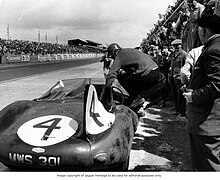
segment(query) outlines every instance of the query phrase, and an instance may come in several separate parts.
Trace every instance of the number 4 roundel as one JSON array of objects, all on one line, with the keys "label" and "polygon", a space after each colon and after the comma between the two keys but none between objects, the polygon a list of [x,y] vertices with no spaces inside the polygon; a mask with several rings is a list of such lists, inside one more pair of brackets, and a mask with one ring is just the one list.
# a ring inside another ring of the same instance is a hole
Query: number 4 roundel
[{"label": "number 4 roundel", "polygon": [[19,128],[17,132],[18,135],[21,140],[30,145],[37,146],[48,146],[56,144],[66,140],[76,133],[75,132],[78,128],[78,124],[76,121],[69,117],[60,115],[46,115],[48,116],[44,116],[36,118],[35,118],[25,123],[21,126]]}]

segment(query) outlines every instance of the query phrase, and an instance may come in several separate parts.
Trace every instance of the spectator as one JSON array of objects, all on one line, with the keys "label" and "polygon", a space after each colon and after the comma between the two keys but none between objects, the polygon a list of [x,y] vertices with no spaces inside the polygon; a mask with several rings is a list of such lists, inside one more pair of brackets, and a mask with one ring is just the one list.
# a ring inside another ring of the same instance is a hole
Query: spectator
[{"label": "spectator", "polygon": [[[151,56],[153,57],[151,58],[155,58],[156,56],[156,46],[154,45],[150,45],[147,53]],[[156,59],[154,59],[155,61],[156,63]]]},{"label": "spectator", "polygon": [[157,46],[155,46],[155,57],[154,57],[157,64],[159,68],[160,72],[162,72],[163,64],[163,55],[162,57],[161,49]]},{"label": "spectator", "polygon": [[168,47],[164,47],[164,49],[162,51],[163,62],[163,66],[161,67],[161,71],[165,76],[168,81],[168,76],[171,63],[170,60],[170,56],[171,52],[169,51]]},{"label": "spectator", "polygon": [[220,151],[220,47],[220,17],[216,14],[220,14],[219,9],[215,9],[215,3],[207,6],[198,23],[199,25],[199,32],[200,38],[204,46],[203,52],[197,60],[193,70],[189,86],[189,92],[183,94],[185,97],[188,103],[187,117],[188,121],[187,128],[189,134],[190,140],[191,151],[192,167],[194,171],[220,171],[220,161],[219,157]]},{"label": "spectator", "polygon": [[186,61],[184,66],[181,69],[180,73],[181,81],[184,85],[188,86],[189,80],[190,80],[191,72],[198,58],[202,52],[202,50],[204,46],[203,45],[196,48],[193,48],[187,55]]},{"label": "spectator", "polygon": [[163,95],[164,95],[163,102],[162,106],[160,107],[166,107],[166,102],[168,99],[172,99],[172,96],[169,82],[168,78],[169,79],[168,75],[170,71],[171,59],[170,57],[171,53],[168,48],[169,47],[164,47],[163,51],[162,52],[163,61],[163,65],[160,69],[161,73],[163,73],[166,79],[166,85],[165,83],[166,87],[165,90],[166,88],[166,90]]},{"label": "spectator", "polygon": [[106,80],[107,76],[107,75],[113,63],[113,59],[106,57],[106,55],[105,55],[101,58],[100,62],[104,63],[103,64],[103,69],[104,77]]},{"label": "spectator", "polygon": [[187,0],[188,5],[190,14],[189,15],[188,21],[189,23],[189,27],[187,37],[187,47],[186,51],[188,52],[193,48],[195,48],[201,46],[202,44],[199,38],[198,31],[198,20],[200,17],[204,9],[204,6],[198,2],[200,0]]},{"label": "spectator", "polygon": [[186,101],[183,96],[180,88],[183,86],[180,79],[180,71],[181,67],[185,64],[186,56],[187,58],[187,53],[183,50],[181,46],[182,42],[180,39],[176,39],[171,43],[174,47],[174,52],[172,56],[171,62],[170,81],[171,88],[173,101],[174,101],[176,113],[180,117],[185,117],[186,113]]},{"label": "spectator", "polygon": [[[0,39],[0,50],[1,54],[5,55],[6,54],[20,55],[23,54],[31,55],[46,54],[59,54],[70,53],[68,54],[75,53],[80,53],[95,52],[99,52],[99,50],[98,49],[80,46],[70,46],[59,44],[46,43],[42,42],[42,43],[26,41],[18,40],[10,40]],[[101,51],[104,52],[104,51],[105,50]]]},{"label": "spectator", "polygon": [[180,32],[180,37],[182,41],[182,47],[184,51],[187,51],[187,42],[190,24],[190,22],[188,21],[190,13],[189,10],[187,3],[184,3],[184,4],[181,9],[179,13],[179,16],[175,25],[173,29],[175,31]]}]

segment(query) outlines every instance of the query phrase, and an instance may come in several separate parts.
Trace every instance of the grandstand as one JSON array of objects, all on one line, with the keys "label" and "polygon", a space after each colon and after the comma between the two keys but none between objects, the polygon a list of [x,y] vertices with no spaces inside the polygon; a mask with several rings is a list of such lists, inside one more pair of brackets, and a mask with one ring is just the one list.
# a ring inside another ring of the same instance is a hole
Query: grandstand
[{"label": "grandstand", "polygon": [[68,40],[68,45],[71,46],[79,46],[84,47],[88,49],[90,50],[88,51],[96,52],[96,51],[100,52],[100,51],[102,52],[106,50],[106,47],[100,43],[95,42],[90,40],[74,39],[70,40]]},{"label": "grandstand", "polygon": [[[56,54],[73,53],[94,52],[103,52],[103,48],[97,48],[97,45],[101,45],[99,43],[95,43],[89,40],[85,41],[78,39],[68,41],[68,45],[59,44],[55,44],[42,42],[35,42],[19,40],[14,40],[8,39],[10,40],[2,39],[0,37],[0,54],[1,56],[10,54],[15,55],[35,55],[42,54],[40,55],[51,54]],[[88,46],[90,47],[88,49],[87,45]],[[93,45],[95,44],[96,46]],[[93,49],[91,48],[94,47]]]},{"label": "grandstand", "polygon": [[16,40],[8,39],[8,40],[0,38],[0,64],[7,63],[33,62],[40,61],[66,60],[70,60],[71,58],[75,59],[76,58],[82,58],[97,57],[101,56],[106,51],[102,48],[99,48],[100,43],[96,43],[92,41],[86,40],[86,41],[78,39],[70,41],[68,41],[68,45],[48,43],[44,42],[34,42],[30,41]]}]

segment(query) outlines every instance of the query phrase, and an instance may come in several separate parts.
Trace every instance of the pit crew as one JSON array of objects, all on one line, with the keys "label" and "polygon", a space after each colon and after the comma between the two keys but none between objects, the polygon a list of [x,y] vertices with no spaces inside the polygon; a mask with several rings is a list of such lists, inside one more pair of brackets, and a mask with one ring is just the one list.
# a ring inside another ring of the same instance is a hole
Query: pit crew
[{"label": "pit crew", "polygon": [[145,101],[145,99],[141,96],[141,92],[148,89],[158,83],[160,75],[158,66],[152,58],[152,57],[142,52],[135,49],[129,48],[121,48],[117,43],[113,43],[108,46],[107,51],[107,57],[113,59],[113,62],[106,77],[105,87],[103,93],[101,100],[104,105],[107,109],[111,108],[113,102],[110,88],[115,79],[119,80],[118,81],[129,94],[130,99],[129,101],[130,107],[132,107],[140,117],[144,115],[144,110],[142,107]]}]

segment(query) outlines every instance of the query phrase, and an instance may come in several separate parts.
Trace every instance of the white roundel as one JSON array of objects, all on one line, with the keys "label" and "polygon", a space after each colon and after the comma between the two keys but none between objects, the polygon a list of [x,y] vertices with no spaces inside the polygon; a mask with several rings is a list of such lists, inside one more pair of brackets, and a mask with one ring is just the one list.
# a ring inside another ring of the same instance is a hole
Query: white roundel
[{"label": "white roundel", "polygon": [[44,116],[36,118],[35,118],[27,122],[20,126],[17,132],[18,135],[21,140],[30,145],[37,146],[48,146],[56,144],[66,140],[76,133],[75,132],[78,128],[78,123],[73,119],[69,117],[60,115],[46,115],[48,116]]}]

